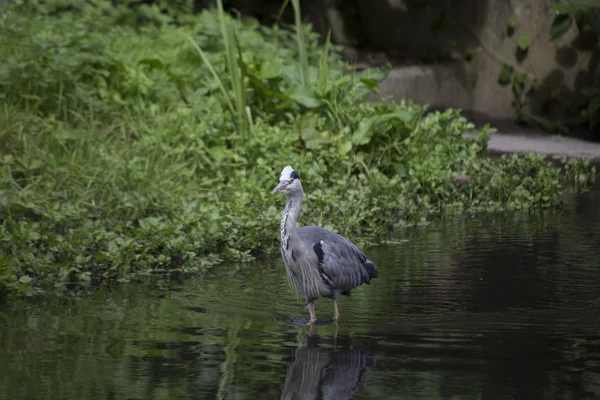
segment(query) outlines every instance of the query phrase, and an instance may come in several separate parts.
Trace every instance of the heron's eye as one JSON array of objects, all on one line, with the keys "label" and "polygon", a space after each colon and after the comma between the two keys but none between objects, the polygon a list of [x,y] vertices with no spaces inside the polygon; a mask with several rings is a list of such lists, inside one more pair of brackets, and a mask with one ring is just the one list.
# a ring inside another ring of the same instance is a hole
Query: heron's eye
[{"label": "heron's eye", "polygon": [[293,181],[293,179],[289,179],[287,182],[287,184],[291,184]]}]

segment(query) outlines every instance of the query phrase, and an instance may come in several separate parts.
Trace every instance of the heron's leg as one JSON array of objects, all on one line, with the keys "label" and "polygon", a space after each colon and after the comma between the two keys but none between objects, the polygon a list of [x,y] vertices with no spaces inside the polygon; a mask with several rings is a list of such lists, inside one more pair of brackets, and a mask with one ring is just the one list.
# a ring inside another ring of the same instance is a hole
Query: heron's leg
[{"label": "heron's leg", "polygon": [[340,315],[339,312],[337,304],[337,299],[335,299],[333,300],[334,304],[334,315],[333,319],[336,321],[339,320]]},{"label": "heron's leg", "polygon": [[339,322],[336,318],[333,322],[334,329],[333,333],[334,347],[335,345],[335,341],[337,338],[339,331]]},{"label": "heron's leg", "polygon": [[316,314],[314,308],[314,302],[312,302],[307,305],[310,313],[310,319],[309,323],[312,324],[314,324],[317,320]]}]

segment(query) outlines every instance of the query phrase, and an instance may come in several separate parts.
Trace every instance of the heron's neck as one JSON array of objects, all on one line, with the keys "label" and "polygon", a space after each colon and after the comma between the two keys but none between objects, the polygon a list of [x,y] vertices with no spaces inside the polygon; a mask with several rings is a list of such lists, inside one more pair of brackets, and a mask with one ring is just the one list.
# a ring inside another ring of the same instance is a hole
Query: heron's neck
[{"label": "heron's neck", "polygon": [[301,210],[303,196],[301,192],[298,193],[286,195],[286,205],[282,214],[282,218],[280,227],[281,233],[281,242],[283,247],[288,247],[287,243],[289,239],[293,241],[297,240],[296,224]]}]

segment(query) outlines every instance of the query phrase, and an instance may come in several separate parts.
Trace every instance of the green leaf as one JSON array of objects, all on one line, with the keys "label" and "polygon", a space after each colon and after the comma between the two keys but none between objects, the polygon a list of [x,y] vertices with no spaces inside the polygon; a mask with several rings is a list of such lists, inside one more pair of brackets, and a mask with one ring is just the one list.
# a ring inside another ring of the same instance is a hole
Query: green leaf
[{"label": "green leaf", "polygon": [[530,47],[531,43],[531,37],[528,35],[521,35],[518,40],[518,45],[521,50],[525,51]]},{"label": "green leaf", "polygon": [[574,17],[578,31],[581,35],[587,23],[586,12],[582,9],[576,9],[574,13]]},{"label": "green leaf", "polygon": [[291,99],[304,106],[308,108],[316,108],[321,106],[321,101],[317,97],[315,92],[312,88],[301,86],[297,86],[291,90],[293,91],[288,92],[287,96]]},{"label": "green leaf", "polygon": [[513,73],[515,69],[511,66],[507,65],[503,65],[503,66],[499,74],[499,83],[504,84],[509,83],[512,78]]},{"label": "green leaf", "polygon": [[517,20],[516,16],[513,15],[509,17],[508,27],[515,29],[517,25]]},{"label": "green leaf", "polygon": [[249,30],[256,30],[260,25],[259,21],[256,18],[247,16],[243,16],[242,15],[241,20],[243,27]]},{"label": "green leaf", "polygon": [[282,61],[278,58],[271,58],[262,64],[261,68],[260,73],[261,78],[265,79],[269,79],[277,77],[281,75],[282,67]]},{"label": "green leaf", "polygon": [[138,62],[138,65],[147,65],[154,69],[158,69],[160,70],[165,69],[165,65],[162,60],[161,60],[157,58],[144,58]]},{"label": "green leaf", "polygon": [[358,73],[356,77],[360,79],[364,78],[372,80],[379,82],[383,81],[388,75],[391,69],[391,65],[387,64],[385,66],[378,68],[372,68],[366,69]]},{"label": "green leaf", "polygon": [[10,154],[7,154],[3,156],[1,160],[3,164],[10,165],[14,163],[15,161],[15,160],[14,156]]},{"label": "green leaf", "polygon": [[42,99],[41,97],[37,95],[28,94],[22,93],[24,94],[19,94],[19,96],[25,99],[30,100],[36,100],[38,101]]},{"label": "green leaf", "polygon": [[118,252],[119,248],[119,247],[115,241],[110,241],[108,244],[108,249],[109,253],[114,254]]},{"label": "green leaf", "polygon": [[307,149],[315,149],[319,148],[324,144],[330,143],[332,141],[330,136],[329,136],[328,132],[320,132],[313,128],[308,128],[303,131],[302,138],[304,141]]},{"label": "green leaf", "polygon": [[411,113],[403,109],[402,111],[394,113],[386,114],[380,116],[376,116],[360,122],[357,130],[354,134],[352,138],[352,142],[358,145],[366,144],[370,142],[373,134],[373,128],[375,124],[383,122],[392,119],[399,119],[404,122],[407,122],[411,120],[413,116]]},{"label": "green leaf", "polygon": [[30,276],[26,275],[24,275],[20,277],[19,282],[24,284],[28,284],[29,283],[33,280]]},{"label": "green leaf", "polygon": [[44,162],[38,159],[32,159],[25,156],[22,157],[19,157],[17,160],[19,164],[18,170],[23,171],[33,171],[39,169],[44,166]]},{"label": "green leaf", "polygon": [[570,15],[564,14],[560,14],[555,17],[551,27],[551,31],[550,40],[554,40],[564,35],[570,28],[572,24],[572,19]]},{"label": "green leaf", "polygon": [[352,143],[350,142],[344,142],[339,148],[339,152],[341,155],[345,155],[351,151],[352,147]]},{"label": "green leaf", "polygon": [[513,85],[513,90],[516,95],[519,96],[522,94],[526,76],[525,74],[519,74],[514,78]]},{"label": "green leaf", "polygon": [[562,3],[556,5],[551,8],[551,11],[556,15],[560,15],[567,14],[565,15],[571,14],[575,11],[575,7],[568,3]]},{"label": "green leaf", "polygon": [[361,78],[359,81],[373,91],[375,91],[379,90],[379,84],[376,80],[365,78]]}]

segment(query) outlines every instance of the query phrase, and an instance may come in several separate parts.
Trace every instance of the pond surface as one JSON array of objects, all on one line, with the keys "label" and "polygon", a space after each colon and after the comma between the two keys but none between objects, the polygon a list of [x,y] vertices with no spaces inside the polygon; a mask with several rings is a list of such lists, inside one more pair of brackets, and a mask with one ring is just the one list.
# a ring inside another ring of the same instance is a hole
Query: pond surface
[{"label": "pond surface", "polygon": [[[555,213],[460,217],[403,232],[401,242],[364,250],[379,265],[380,277],[340,300],[340,324],[323,323],[314,329],[290,322],[308,316],[302,300],[288,286],[281,260],[215,267],[208,277],[189,277],[153,285],[131,284],[85,296],[77,300],[53,299],[4,305],[0,315],[0,399],[305,399],[314,398],[343,399],[445,398],[470,399],[600,399],[600,184],[575,204]],[[334,312],[331,300],[317,301],[317,316],[329,320]]]}]

